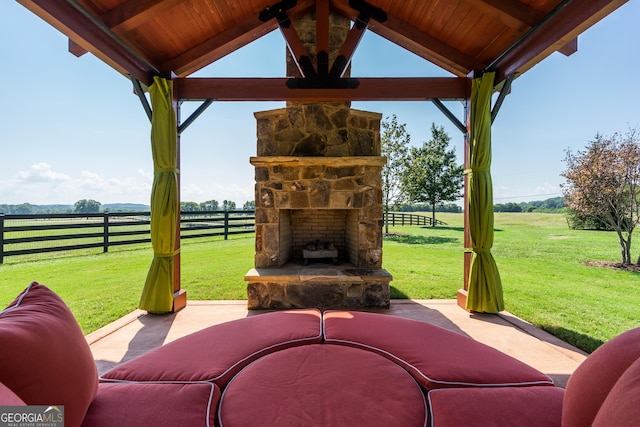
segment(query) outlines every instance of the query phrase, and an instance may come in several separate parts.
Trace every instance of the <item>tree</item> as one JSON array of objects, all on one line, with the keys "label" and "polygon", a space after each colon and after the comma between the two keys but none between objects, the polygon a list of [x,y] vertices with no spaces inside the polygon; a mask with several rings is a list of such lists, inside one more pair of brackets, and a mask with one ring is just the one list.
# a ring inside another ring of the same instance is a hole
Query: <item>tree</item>
[{"label": "tree", "polygon": [[251,210],[255,210],[255,200],[251,200],[245,202],[242,208],[242,210],[251,211]]},{"label": "tree", "polygon": [[[394,114],[391,119],[387,118],[381,122],[381,154],[387,158],[387,162],[382,168],[382,179],[383,205],[385,216],[389,211],[391,205],[395,205],[400,202],[403,194],[401,183],[401,177],[406,167],[410,140],[410,136],[406,129],[406,124],[398,124],[396,115]],[[385,232],[388,233],[388,222],[385,221]]]},{"label": "tree", "polygon": [[90,199],[84,199],[77,201],[74,205],[74,213],[98,213],[100,210],[101,203],[97,201]]},{"label": "tree", "polygon": [[455,164],[456,158],[455,149],[447,150],[450,139],[442,126],[437,127],[432,123],[431,132],[433,137],[419,148],[412,147],[409,157],[408,165],[402,176],[402,186],[411,202],[427,202],[432,208],[432,226],[435,226],[435,214],[437,205],[444,202],[452,202],[462,197],[463,179],[463,167]]},{"label": "tree", "polygon": [[236,203],[232,201],[228,200],[224,200],[222,205],[222,209],[226,211],[235,210],[236,208]]},{"label": "tree", "polygon": [[200,206],[198,203],[194,202],[180,202],[180,208],[181,212],[193,212],[198,211],[200,210]]},{"label": "tree", "polygon": [[212,211],[219,210],[219,202],[216,200],[211,200],[200,203],[200,209],[206,211]]},{"label": "tree", "polygon": [[636,130],[630,130],[625,136],[617,132],[608,138],[598,134],[585,151],[572,152],[567,149],[565,161],[568,168],[561,174],[568,181],[561,186],[567,205],[581,216],[602,221],[617,234],[621,250],[622,264],[631,264],[631,257],[630,253],[633,230],[640,222],[639,216],[640,200],[640,143]]}]

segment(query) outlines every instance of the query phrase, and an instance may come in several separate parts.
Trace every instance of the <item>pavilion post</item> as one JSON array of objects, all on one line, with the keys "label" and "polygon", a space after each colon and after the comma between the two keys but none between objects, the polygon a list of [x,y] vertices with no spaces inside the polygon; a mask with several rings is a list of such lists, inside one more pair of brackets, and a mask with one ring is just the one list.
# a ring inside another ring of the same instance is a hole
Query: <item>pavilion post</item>
[{"label": "pavilion post", "polygon": [[151,237],[154,255],[145,283],[140,302],[140,308],[152,313],[166,313],[179,310],[186,305],[186,293],[180,289],[180,215],[179,192],[179,144],[177,126],[177,98],[173,95],[173,81],[155,76],[153,84],[149,87],[152,109],[151,141],[154,166],[154,178],[150,204],[151,210]]}]

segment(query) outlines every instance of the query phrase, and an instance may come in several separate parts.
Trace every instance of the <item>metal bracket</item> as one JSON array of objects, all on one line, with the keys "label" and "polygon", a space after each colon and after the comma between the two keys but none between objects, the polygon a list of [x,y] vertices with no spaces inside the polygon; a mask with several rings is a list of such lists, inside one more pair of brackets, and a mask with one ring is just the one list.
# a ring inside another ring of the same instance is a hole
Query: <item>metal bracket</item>
[{"label": "metal bracket", "polygon": [[437,108],[442,112],[443,112],[448,119],[464,134],[468,133],[467,132],[466,126],[438,99],[434,98],[430,99]]},{"label": "metal bracket", "polygon": [[178,135],[180,135],[215,101],[215,99],[206,99],[184,122],[178,125],[177,131]]},{"label": "metal bracket", "polygon": [[491,123],[493,123],[497,115],[506,96],[510,91],[511,85],[515,77],[515,74],[510,74],[506,79],[501,89],[498,97],[491,112]]},{"label": "metal bracket", "polygon": [[149,120],[151,123],[152,117],[152,110],[150,105],[147,99],[144,94],[144,91],[140,82],[137,78],[132,75],[128,75],[134,87],[134,91],[138,97],[142,105],[143,109],[144,109]]}]

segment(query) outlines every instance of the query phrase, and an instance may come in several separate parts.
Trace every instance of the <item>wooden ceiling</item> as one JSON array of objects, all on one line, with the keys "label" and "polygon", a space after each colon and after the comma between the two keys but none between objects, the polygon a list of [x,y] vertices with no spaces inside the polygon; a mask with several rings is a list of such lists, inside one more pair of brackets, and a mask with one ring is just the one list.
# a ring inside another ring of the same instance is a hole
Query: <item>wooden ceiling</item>
[{"label": "wooden ceiling", "polygon": [[460,77],[465,77],[473,72],[496,71],[499,83],[509,76],[523,73],[555,51],[570,54],[576,50],[578,35],[623,4],[627,0],[365,0],[271,0],[17,0],[22,4],[70,38],[69,50],[76,55],[91,52],[122,74],[135,77],[147,85],[155,74],[185,77],[279,27],[276,17],[263,21],[259,15],[266,9],[277,12],[279,6],[291,20],[307,12],[324,13],[327,9],[354,20],[366,16],[366,30],[371,31]]}]

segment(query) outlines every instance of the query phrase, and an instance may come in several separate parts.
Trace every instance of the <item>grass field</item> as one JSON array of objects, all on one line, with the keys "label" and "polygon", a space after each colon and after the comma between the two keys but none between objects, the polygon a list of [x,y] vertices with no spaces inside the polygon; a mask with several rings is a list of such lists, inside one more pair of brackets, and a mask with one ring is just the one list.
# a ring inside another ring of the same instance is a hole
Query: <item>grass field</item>
[{"label": "grass field", "polygon": [[[640,275],[636,273],[586,266],[584,261],[597,260],[618,261],[619,253],[617,238],[613,233],[569,230],[563,216],[558,214],[504,213],[496,215],[494,253],[502,278],[506,310],[557,335],[561,338],[588,351],[623,331],[640,325]],[[51,287],[67,302],[87,334],[136,308],[152,255],[151,249],[132,249],[98,255],[69,257],[14,264],[0,265],[0,306],[6,305],[33,279]],[[385,238],[383,266],[393,274],[392,298],[455,298],[457,289],[462,288],[463,231],[461,214],[439,214],[438,218],[449,224],[438,228],[412,227],[396,227],[389,230],[396,234]],[[207,299],[246,299],[244,275],[253,265],[253,235],[240,235],[225,241],[217,238],[188,240],[182,243],[182,287],[186,289],[190,300]]]}]

